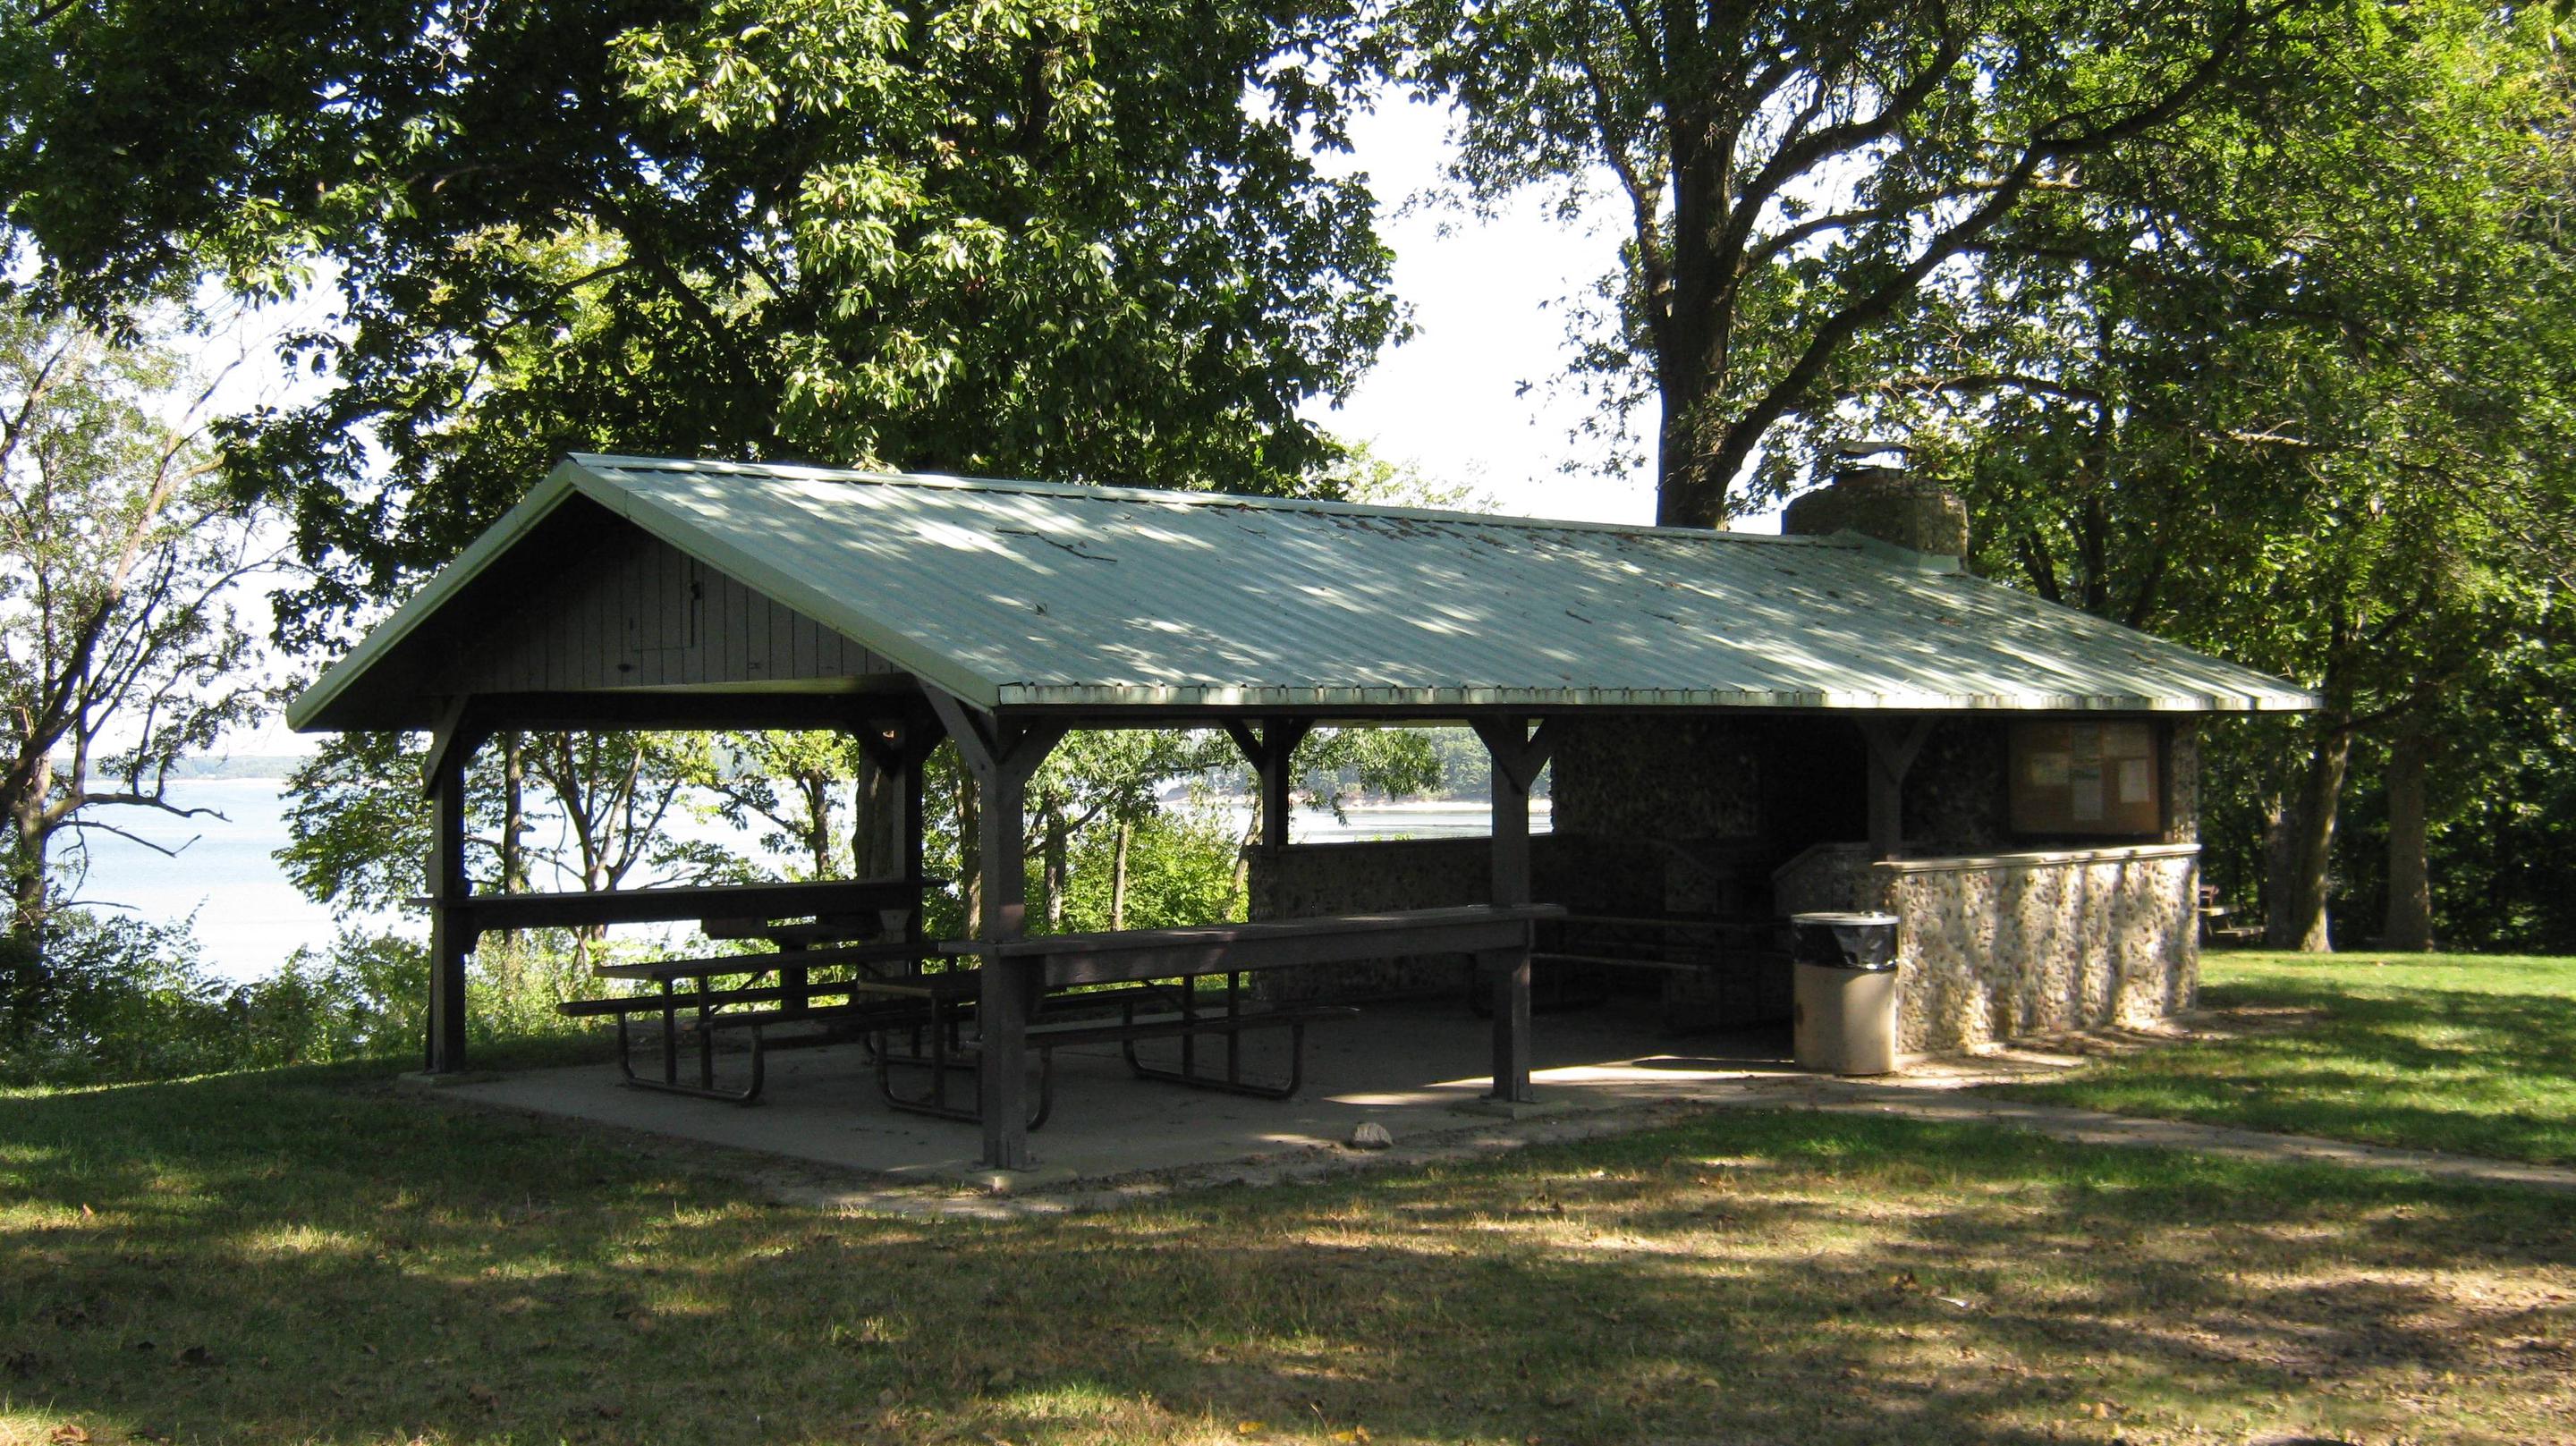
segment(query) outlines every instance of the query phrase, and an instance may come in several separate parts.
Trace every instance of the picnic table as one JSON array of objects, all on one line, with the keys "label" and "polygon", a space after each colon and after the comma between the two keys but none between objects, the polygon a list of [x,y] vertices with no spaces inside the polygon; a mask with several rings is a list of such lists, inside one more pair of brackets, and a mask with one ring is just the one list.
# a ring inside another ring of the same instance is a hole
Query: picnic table
[{"label": "picnic table", "polygon": [[[942,943],[942,953],[981,964],[857,986],[861,993],[918,1001],[916,1049],[898,1052],[887,1028],[876,1045],[880,1089],[895,1108],[968,1122],[983,1120],[987,1054],[1037,1059],[1037,1086],[1026,1128],[1039,1128],[1053,1112],[1055,1050],[1078,1045],[1116,1043],[1136,1078],[1283,1100],[1301,1088],[1306,1026],[1358,1016],[1348,1005],[1272,1005],[1250,997],[1246,977],[1270,969],[1426,954],[1525,957],[1534,924],[1563,914],[1555,905],[1435,908],[1217,925]],[[1246,1035],[1284,1030],[1290,1043],[1284,1076],[1248,1075],[1242,1047]],[[1498,1078],[1526,1077],[1526,1019],[1498,1023]],[[1178,1064],[1148,1064],[1137,1044],[1161,1038],[1178,1041]],[[928,1072],[925,1086],[908,1093],[894,1085],[894,1074],[908,1067]],[[1202,1039],[1221,1041],[1222,1062],[1202,1058]],[[971,1076],[973,1091],[961,1100],[952,1092],[952,1079]],[[1012,981],[996,990],[990,972],[998,968]],[[969,1045],[963,1027],[972,1018],[980,1035]],[[1004,1065],[1002,1077],[1018,1080],[1021,1072]]]},{"label": "picnic table", "polygon": [[[1683,1018],[1671,983],[1678,980],[1699,980],[1702,991],[1713,985],[1725,990],[1731,1001],[1725,1024],[1750,1023],[1787,1007],[1786,993],[1761,987],[1765,979],[1786,982],[1789,959],[1780,939],[1785,927],[1780,919],[1732,914],[1675,911],[1655,914],[1569,913],[1541,929],[1532,957],[1535,964],[1555,966],[1534,979],[1537,1006],[1565,1008],[1601,1003],[1611,995],[1610,975],[1631,972],[1661,976],[1665,981],[1665,1028],[1678,1029],[1706,1026]],[[1781,992],[1775,1012],[1765,1000],[1772,992]]]},{"label": "picnic table", "polygon": [[[762,942],[767,949],[595,966],[595,976],[652,983],[650,992],[562,1002],[557,1009],[567,1017],[614,1017],[621,1071],[633,1087],[742,1104],[756,1102],[765,1086],[767,1052],[788,1043],[765,1033],[770,1025],[795,1022],[865,1025],[888,1009],[858,987],[887,976],[916,974],[926,948],[920,923],[921,894],[944,880],[892,879],[663,889],[577,894],[475,896],[465,905],[476,928],[529,927],[531,918],[555,926],[696,919],[709,939]],[[714,1040],[720,1030],[740,1030],[748,1042],[747,1079],[721,1087],[716,1080]],[[637,1015],[659,1015],[659,1078],[636,1070],[631,1029]],[[683,1071],[683,1016],[694,1043],[694,1069]],[[828,1043],[828,1035],[799,1042]]]}]

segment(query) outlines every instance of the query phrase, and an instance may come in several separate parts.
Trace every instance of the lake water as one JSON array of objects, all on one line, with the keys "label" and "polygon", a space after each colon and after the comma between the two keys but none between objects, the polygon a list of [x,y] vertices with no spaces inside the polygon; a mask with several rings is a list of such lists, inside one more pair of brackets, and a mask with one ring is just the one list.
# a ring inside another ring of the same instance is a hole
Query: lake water
[{"label": "lake water", "polygon": [[[230,980],[245,980],[274,972],[298,947],[326,947],[337,929],[331,909],[306,900],[286,879],[272,856],[288,842],[282,781],[275,779],[177,780],[171,794],[181,806],[210,808],[220,815],[181,819],[134,810],[113,810],[109,822],[178,852],[172,858],[99,831],[89,834],[90,868],[76,901],[97,908],[114,907],[157,922],[193,917],[208,969]],[[1350,809],[1347,823],[1302,809],[1291,827],[1300,843],[1484,834],[1489,826],[1487,809],[1480,803],[1431,802],[1369,805]],[[1533,800],[1532,828],[1542,832],[1548,824],[1547,800]],[[1248,810],[1234,811],[1237,829],[1248,824]]]},{"label": "lake water", "polygon": [[288,843],[281,780],[270,779],[175,780],[170,795],[181,806],[211,808],[221,815],[182,819],[135,809],[101,810],[102,820],[178,852],[172,857],[93,829],[88,834],[89,868],[75,902],[103,910],[111,908],[157,922],[193,917],[209,968],[228,979],[248,979],[272,972],[300,946],[326,946],[336,930],[331,910],[306,900],[286,879],[272,855]]}]

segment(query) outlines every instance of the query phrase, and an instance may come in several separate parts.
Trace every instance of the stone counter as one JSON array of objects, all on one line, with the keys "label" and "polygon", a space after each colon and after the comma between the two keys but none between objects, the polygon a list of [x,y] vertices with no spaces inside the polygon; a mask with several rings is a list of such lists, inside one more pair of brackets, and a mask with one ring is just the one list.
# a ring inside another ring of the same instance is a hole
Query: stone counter
[{"label": "stone counter", "polygon": [[2038,1034],[2108,1025],[2141,1025],[2191,1005],[2197,988],[2197,845],[2154,845],[1884,861],[1868,864],[1855,905],[1897,915],[1904,968],[1899,1047],[1911,1052],[1952,1052]]}]

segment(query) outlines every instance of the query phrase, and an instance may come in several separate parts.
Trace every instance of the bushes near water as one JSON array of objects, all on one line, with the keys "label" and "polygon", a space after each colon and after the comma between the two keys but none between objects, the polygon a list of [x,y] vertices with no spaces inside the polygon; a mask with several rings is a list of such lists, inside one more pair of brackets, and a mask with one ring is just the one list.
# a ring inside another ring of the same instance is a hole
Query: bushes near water
[{"label": "bushes near water", "polygon": [[[0,1012],[0,1084],[79,1085],[177,1077],[230,1070],[372,1058],[416,1058],[425,1039],[428,969],[426,947],[398,933],[345,929],[325,950],[299,949],[275,975],[239,984],[209,974],[188,921],[158,924],[74,910],[58,917],[39,967],[18,966],[21,982]],[[576,1027],[554,1012],[581,967],[569,957],[530,943],[485,949],[469,979],[469,1036],[479,1042],[569,1032]]]}]

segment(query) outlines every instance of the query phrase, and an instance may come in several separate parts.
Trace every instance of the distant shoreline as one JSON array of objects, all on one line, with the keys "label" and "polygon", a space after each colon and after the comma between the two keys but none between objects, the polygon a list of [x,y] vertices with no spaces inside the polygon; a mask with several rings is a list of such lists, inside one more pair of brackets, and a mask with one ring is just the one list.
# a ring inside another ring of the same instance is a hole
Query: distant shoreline
[{"label": "distant shoreline", "polygon": [[[246,755],[218,759],[200,758],[181,759],[173,764],[168,775],[172,782],[266,780],[282,785],[300,767],[309,761],[309,755]],[[68,769],[69,759],[62,759],[55,762],[58,775]]]}]

